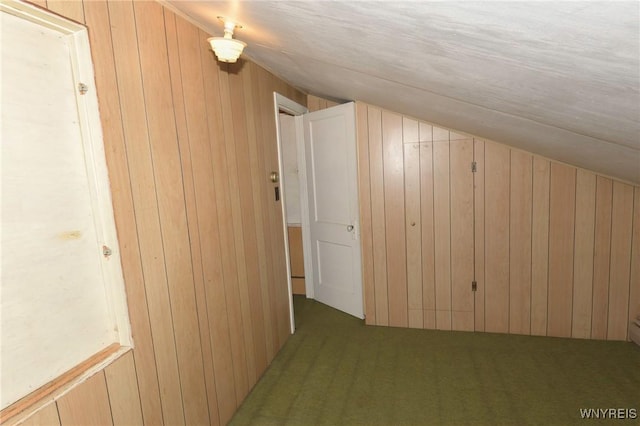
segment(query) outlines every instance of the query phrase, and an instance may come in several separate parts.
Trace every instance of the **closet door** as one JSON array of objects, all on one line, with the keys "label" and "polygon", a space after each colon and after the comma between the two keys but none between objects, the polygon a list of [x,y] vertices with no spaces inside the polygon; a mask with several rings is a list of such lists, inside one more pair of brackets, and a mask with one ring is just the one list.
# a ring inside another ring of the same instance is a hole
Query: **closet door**
[{"label": "closet door", "polygon": [[[425,168],[424,182],[428,185],[431,177],[433,188],[433,234],[435,309],[435,328],[447,330],[466,330],[470,331],[474,329],[474,309],[472,283],[474,276],[473,249],[473,174],[471,169],[473,160],[473,140],[446,130],[435,127],[433,133],[432,154],[426,145],[422,152],[424,165],[430,156],[432,160],[432,174]],[[422,245],[431,245],[428,234]],[[430,199],[426,198],[424,208],[428,211]]]},{"label": "closet door", "polygon": [[[473,215],[473,139],[404,118],[403,123],[404,139],[405,215],[408,292],[409,296],[409,326],[450,330],[474,330],[474,303],[472,287],[474,276]],[[418,308],[423,315],[418,315]]]},{"label": "closet door", "polygon": [[474,305],[472,284],[474,277],[474,212],[473,173],[472,169],[473,157],[473,139],[451,132],[449,145],[450,155],[450,181],[451,253],[452,264],[451,271],[451,321],[453,330],[474,331]]},{"label": "closet door", "polygon": [[[366,139],[362,133],[359,139],[361,153],[368,153],[368,163],[360,171],[367,170],[370,196],[362,206],[366,213],[363,217],[363,233],[370,228],[372,247],[371,251],[363,250],[365,261],[373,265],[370,282],[365,282],[365,292],[369,291],[375,310],[375,324],[417,328],[474,331],[474,294],[471,287],[474,277],[474,176],[472,169],[474,150],[473,139],[391,112],[367,106],[366,123],[359,123],[360,130],[366,128]],[[358,120],[366,119],[363,112]]]}]

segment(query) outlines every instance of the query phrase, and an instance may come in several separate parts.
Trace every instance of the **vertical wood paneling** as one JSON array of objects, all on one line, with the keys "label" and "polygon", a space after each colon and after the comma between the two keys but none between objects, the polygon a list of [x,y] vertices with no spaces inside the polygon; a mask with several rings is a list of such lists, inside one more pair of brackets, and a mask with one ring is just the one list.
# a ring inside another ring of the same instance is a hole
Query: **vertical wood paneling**
[{"label": "vertical wood paneling", "polygon": [[138,366],[136,370],[144,420],[150,424],[161,424],[163,421],[156,363],[145,289],[134,210],[131,180],[127,160],[127,150],[125,145],[116,75],[110,26],[106,2],[98,1],[85,2],[86,21],[92,46],[92,51],[106,156],[111,184],[115,218],[120,247],[123,272],[129,306],[136,306],[128,311],[136,346],[134,357]]},{"label": "vertical wood paneling", "polygon": [[559,337],[570,337],[571,333],[573,285],[574,233],[576,186],[576,169],[571,167],[556,163],[551,163],[550,187],[549,240],[549,279],[548,302],[548,335]]},{"label": "vertical wood paneling", "polygon": [[[185,115],[186,134],[180,142],[181,157],[187,200],[187,211],[190,212],[189,222],[192,245],[199,241],[199,246],[192,246],[192,252],[202,260],[207,255],[207,261],[202,261],[202,279],[205,284],[205,298],[207,309],[210,313],[208,321],[215,379],[215,391],[217,395],[227,395],[219,399],[217,408],[221,423],[223,418],[232,414],[236,407],[235,390],[228,329],[227,314],[224,292],[220,249],[218,237],[218,219],[215,195],[211,189],[213,181],[211,154],[207,122],[207,107],[203,93],[204,89],[197,29],[191,27],[182,18],[175,18],[175,43],[169,43],[169,53],[175,63],[172,69],[172,81],[174,88],[174,101],[185,106],[176,108],[176,116]],[[208,386],[209,392],[214,392],[209,382]],[[193,195],[189,190],[193,182]],[[176,121],[182,123],[182,117]],[[213,405],[210,410],[215,411]]]},{"label": "vertical wood paneling", "polygon": [[549,199],[550,161],[534,156],[533,165],[533,190],[532,213],[532,260],[531,303],[531,335],[547,335],[548,291],[548,263],[549,259],[548,252],[549,230]]},{"label": "vertical wood paneling", "polygon": [[435,126],[433,126],[432,129],[432,141],[436,142],[437,141],[449,141],[450,139],[450,135],[449,130]]},{"label": "vertical wood paneling", "polygon": [[[252,385],[254,384],[268,365],[264,333],[261,329],[264,315],[261,298],[260,279],[255,221],[256,211],[254,205],[252,191],[247,190],[243,191],[239,190],[241,215],[242,219],[241,224],[245,254],[245,258],[247,274],[247,282],[248,304],[250,311],[250,316],[254,357],[254,367],[255,373],[252,377]],[[236,66],[243,66],[242,70],[232,70],[229,76],[229,80],[231,92],[231,106],[236,138],[236,159],[238,174],[238,188],[252,188],[253,175],[257,171],[252,171],[249,150],[247,115],[245,111],[244,90],[242,74],[246,69],[242,63]]]},{"label": "vertical wood paneling", "polygon": [[422,258],[422,272],[423,320],[424,328],[431,329],[436,329],[435,274],[435,248],[434,225],[434,187],[433,164],[433,127],[424,123],[419,123],[420,147],[420,171],[421,177],[420,190],[422,242],[421,246]]},{"label": "vertical wood paneling", "polygon": [[533,159],[531,155],[518,151],[512,150],[511,154],[510,177],[510,194],[509,261],[510,300],[509,313],[509,332],[517,334],[531,334],[531,245],[533,181]]},{"label": "vertical wood paneling", "polygon": [[[269,172],[278,170],[278,154],[275,142],[276,123],[272,118],[274,114],[273,92],[288,93],[285,85],[270,73],[258,67],[257,77],[260,87],[259,91],[261,104],[260,109],[261,123],[265,138],[264,157],[266,170],[264,176],[268,179]],[[265,192],[267,196],[266,210],[269,225],[273,231],[269,238],[272,254],[272,267],[275,283],[286,282],[286,260],[284,254],[284,242],[286,235],[280,231],[283,226],[283,218],[281,206],[281,201],[275,201],[274,188],[280,185],[280,183],[269,183],[269,190]],[[275,285],[272,290],[273,295],[272,302],[274,307],[275,319],[277,327],[273,336],[276,350],[282,347],[290,332],[290,320],[286,312],[289,302],[289,293],[287,288]]]},{"label": "vertical wood paneling", "polygon": [[[37,2],[58,13],[87,24],[91,41],[105,145],[134,339],[136,349],[58,401],[62,424],[122,424],[227,424],[241,400],[289,335],[287,288],[281,284],[284,277],[284,243],[279,205],[273,202],[265,184],[268,173],[277,164],[272,94],[274,89],[299,102],[306,102],[306,96],[250,62],[231,73],[221,70],[206,42],[207,35],[154,2]],[[56,404],[41,413],[57,415]]]},{"label": "vertical wood paneling", "polygon": [[109,14],[111,24],[113,48],[127,154],[132,183],[133,196],[144,277],[147,284],[146,295],[155,351],[164,422],[175,424],[184,424],[184,415],[176,350],[171,319],[171,309],[168,291],[158,204],[146,122],[144,98],[134,16],[132,2],[108,2]]},{"label": "vertical wood paneling", "polygon": [[164,257],[172,260],[165,264],[166,277],[170,300],[171,314],[180,378],[185,419],[186,424],[209,423],[209,414],[204,379],[203,362],[195,297],[194,283],[181,172],[181,167],[171,92],[165,88],[170,87],[170,78],[164,25],[156,25],[164,19],[162,6],[155,2],[134,2],[134,11],[141,71],[143,76],[143,90],[150,147],[160,220]]},{"label": "vertical wood paneling", "polygon": [[451,288],[452,330],[474,331],[474,297],[471,286],[474,276],[474,246],[473,223],[474,219],[473,196],[473,173],[470,166],[473,161],[473,139],[464,139],[454,140],[453,132],[451,135],[450,150],[451,244],[451,257],[452,261],[451,274]]},{"label": "vertical wood paneling", "polygon": [[589,338],[591,334],[591,320],[593,285],[593,268],[594,246],[595,218],[596,175],[582,170],[577,170],[576,194],[575,245],[573,301],[572,338]]},{"label": "vertical wood paneling", "polygon": [[319,110],[322,109],[320,105],[321,98],[312,95],[308,95],[307,98],[307,106],[310,112],[314,112]]},{"label": "vertical wood paneling", "polygon": [[288,241],[290,249],[290,262],[291,275],[293,278],[298,277],[304,277],[304,267],[302,239],[302,230],[301,226],[292,226],[288,226],[287,233],[288,231]]},{"label": "vertical wood paneling", "polygon": [[368,105],[358,102],[355,105],[356,111],[358,171],[358,188],[360,215],[362,270],[364,299],[365,321],[367,325],[376,325],[375,285],[373,251],[371,200],[371,177],[369,169],[369,143],[368,120]]},{"label": "vertical wood paneling", "polygon": [[409,119],[403,117],[404,179],[405,211],[406,255],[406,262],[408,309],[408,326],[414,328],[423,328],[423,305],[422,282],[422,256],[421,249],[422,243],[421,222],[420,159],[419,126],[417,121]]},{"label": "vertical wood paneling", "polygon": [[78,0],[74,1],[64,0],[48,0],[47,5],[48,9],[58,14],[80,23],[85,23],[84,6],[84,2]]},{"label": "vertical wood paneling", "polygon": [[[180,77],[180,62],[175,15],[165,10],[165,25],[168,55],[171,78],[171,87],[174,104],[174,111],[182,171],[182,180],[184,188],[185,203],[190,240],[200,335],[202,346],[204,373],[209,410],[210,420],[213,425],[219,423],[219,416],[216,387],[214,372],[214,362],[210,339],[213,331],[209,324],[209,316],[207,310],[207,290],[204,283],[205,277],[205,269],[209,270],[210,264],[203,268],[201,245],[206,244],[207,237],[200,238],[199,227],[191,152],[189,144],[189,133],[194,134],[194,140],[198,140],[197,134],[206,135],[206,129],[196,123],[207,123],[204,119],[197,120],[198,114],[190,115],[191,133],[187,125],[184,94]],[[195,77],[196,86],[202,87],[202,82]],[[226,322],[226,309],[221,309],[223,314]],[[219,269],[219,262],[210,262],[211,265],[217,264]],[[190,62],[196,62],[197,54]],[[198,65],[191,67],[198,69]],[[197,127],[193,127],[195,121]]]},{"label": "vertical wood paneling", "polygon": [[57,404],[55,403],[51,403],[30,417],[24,422],[19,425],[23,426],[60,426],[60,422]]},{"label": "vertical wood paneling", "polygon": [[419,122],[419,141],[422,143],[433,142],[433,126],[427,123],[423,122]]},{"label": "vertical wood paneling", "polygon": [[507,333],[509,329],[509,245],[510,201],[510,150],[503,146],[493,143],[485,142],[485,226],[485,331]]},{"label": "vertical wood paneling", "polygon": [[300,91],[289,85],[283,81],[281,81],[282,85],[287,88],[287,97],[288,97],[293,100],[297,103],[301,105],[306,105],[307,99],[307,94]]},{"label": "vertical wood paneling", "polygon": [[382,130],[384,179],[385,223],[387,250],[387,274],[390,285],[388,291],[389,315],[389,325],[405,327],[408,325],[407,310],[407,285],[405,229],[404,180],[402,125],[402,116],[384,111],[382,115]]},{"label": "vertical wood paneling", "polygon": [[[614,202],[614,182],[588,171],[561,164],[495,143],[479,140],[403,116],[404,157],[397,164],[404,176],[404,200],[391,197],[379,187],[387,187],[388,157],[384,170],[379,116],[398,116],[364,104],[368,112],[360,114],[358,126],[366,128],[368,158],[363,158],[366,174],[360,177],[361,185],[371,196],[372,228],[369,242],[374,279],[370,285],[376,297],[396,294],[405,284],[385,273],[391,262],[387,259],[399,243],[390,243],[390,216],[404,207],[404,219],[409,327],[418,327],[421,318],[424,328],[458,329],[587,338],[625,339],[629,323],[640,309],[640,302],[634,302],[640,292],[640,267],[635,266],[640,255],[640,232],[635,229],[637,188],[616,181],[617,197]],[[389,306],[378,298],[372,304],[376,316]],[[382,224],[378,227],[386,239],[376,238],[375,215]],[[414,228],[420,228],[421,240],[419,246],[413,235]],[[415,286],[413,276],[422,276],[422,288]],[[414,144],[419,146],[419,162],[411,151]],[[470,293],[470,283],[475,277],[477,292]],[[418,314],[420,303],[417,299],[421,290],[422,318]],[[471,162],[476,162],[476,173],[469,172]],[[460,313],[469,313],[461,327]],[[416,124],[419,135],[417,145],[415,133]],[[419,252],[420,263],[413,256]],[[376,201],[376,184],[380,192]]]},{"label": "vertical wood paneling", "polygon": [[[199,41],[204,90],[207,107],[207,117],[209,125],[209,139],[211,147],[213,178],[219,222],[218,233],[220,239],[222,267],[229,328],[237,404],[243,400],[249,389],[246,361],[246,352],[238,283],[238,261],[234,255],[235,251],[235,241],[233,233],[233,217],[231,209],[231,198],[229,192],[229,170],[227,164],[222,112],[222,106],[220,102],[219,71],[218,64],[205,42],[206,38],[204,33],[199,30],[197,38]],[[178,25],[179,32],[182,26]]]},{"label": "vertical wood paneling", "polygon": [[634,210],[633,219],[632,248],[631,263],[630,282],[629,305],[629,323],[640,317],[640,187],[634,187]]},{"label": "vertical wood paneling", "polygon": [[104,370],[109,398],[110,408],[114,426],[137,425],[143,424],[143,420],[134,361],[133,354],[129,352]]},{"label": "vertical wood paneling", "polygon": [[266,211],[265,204],[265,198],[270,189],[267,187],[266,180],[267,173],[264,167],[263,149],[264,137],[262,130],[262,119],[258,93],[257,67],[251,63],[246,63],[247,69],[243,75],[243,81],[245,89],[245,99],[248,116],[249,151],[251,166],[254,171],[252,175],[253,183],[253,197],[257,213],[255,218],[257,234],[258,251],[261,281],[261,289],[264,321],[263,319],[267,361],[271,361],[275,354],[274,340],[275,324],[274,312],[272,311],[270,299],[270,285],[273,281],[273,272],[270,257],[270,252],[267,248],[268,228],[265,224]]},{"label": "vertical wood paneling", "polygon": [[376,325],[389,325],[389,308],[388,304],[387,271],[385,217],[384,178],[382,134],[382,117],[381,110],[369,106],[368,113],[369,145],[371,184],[372,228],[374,270],[375,285]]},{"label": "vertical wood paneling", "polygon": [[[256,223],[259,266],[261,281],[263,324],[265,339],[267,362],[271,361],[275,355],[277,348],[275,341],[277,337],[276,320],[276,312],[272,310],[270,289],[274,281],[271,251],[267,248],[269,243],[269,225],[264,221],[268,216],[266,208],[270,199],[271,184],[267,181],[268,172],[266,172],[263,145],[269,143],[262,129],[262,120],[269,120],[268,112],[261,109],[259,92],[261,88],[258,83],[258,74],[263,71],[253,63],[245,63],[245,69],[242,75],[245,95],[246,108],[248,112],[247,116],[250,162],[252,169],[253,197],[256,208],[256,214],[254,219]],[[299,96],[294,99],[302,98],[306,101],[306,96],[294,90]]]},{"label": "vertical wood paneling", "polygon": [[[272,256],[272,264],[274,276],[274,283],[272,288],[273,300],[273,309],[276,314],[277,333],[273,336],[278,340],[274,342],[277,349],[281,348],[289,334],[289,315],[285,314],[288,304],[288,291],[279,287],[275,284],[286,282],[286,260],[284,254],[284,235],[281,231],[283,227],[282,212],[279,201],[275,201],[273,186],[270,191],[266,191],[267,197],[266,207],[271,234],[270,240]],[[270,117],[274,117],[273,91],[276,90],[276,79],[269,73],[260,69],[258,76],[258,80],[261,87],[260,94],[262,121],[262,128],[265,136],[264,153],[266,172],[266,178],[269,172],[278,170],[278,160],[277,147],[275,139],[275,121]]]},{"label": "vertical wood paneling", "polygon": [[591,338],[598,339],[606,339],[608,327],[609,287],[609,271],[611,247],[611,221],[613,186],[613,182],[609,179],[598,176],[596,179],[596,207],[594,253],[593,292],[592,323]]},{"label": "vertical wood paneling", "polygon": [[57,402],[60,422],[62,426],[78,426],[93,425],[98,426],[113,425],[109,401],[109,397],[105,380],[105,376],[103,372],[99,372],[67,394],[60,398]]},{"label": "vertical wood paneling", "polygon": [[[277,300],[274,283],[279,280],[277,268],[275,266],[275,258],[273,242],[275,231],[272,223],[273,203],[274,205],[273,186],[269,185],[263,193],[264,200],[263,209],[263,225],[267,231],[265,244],[267,248],[268,272],[270,276],[269,287],[269,295],[268,299],[272,315],[272,330],[273,328],[271,343],[274,353],[279,350],[279,334],[281,318],[278,314],[276,304]],[[263,168],[263,179],[267,178],[270,170],[273,170],[270,157],[270,153],[267,147],[269,126],[267,118],[263,116],[268,96],[260,88],[264,86],[268,88],[268,81],[266,81],[266,74],[257,69],[254,75],[254,86],[257,97],[258,113],[256,117],[259,121],[260,128],[259,132],[262,138],[259,144],[259,150]]]},{"label": "vertical wood paneling", "polygon": [[434,187],[434,236],[435,270],[435,293],[436,329],[451,330],[451,232],[450,197],[450,165],[449,138],[449,132],[434,126],[433,131],[433,165]]},{"label": "vertical wood paneling", "polygon": [[484,140],[474,139],[474,160],[476,164],[476,172],[473,177],[474,181],[474,275],[477,285],[477,289],[474,295],[474,308],[475,316],[474,325],[475,331],[485,331],[485,245],[485,218],[484,214],[485,184]]},{"label": "vertical wood paneling", "polygon": [[[251,310],[249,300],[247,261],[244,248],[244,235],[241,203],[239,187],[238,168],[236,149],[237,142],[236,133],[241,127],[234,129],[234,119],[232,112],[229,78],[229,65],[224,65],[218,74],[219,78],[220,100],[222,107],[222,113],[224,129],[224,144],[227,163],[228,189],[230,202],[231,222],[227,221],[226,223],[232,224],[236,263],[237,267],[237,296],[239,303],[243,332],[248,386],[250,389],[256,380],[255,365],[255,357],[252,326],[251,321]],[[240,121],[242,117],[235,117],[235,121]],[[249,172],[244,169],[244,173]]]},{"label": "vertical wood paneling", "polygon": [[613,183],[611,245],[611,255],[609,297],[609,308],[607,340],[626,340],[628,333],[628,319],[630,280],[632,233],[633,207],[634,195],[632,186],[618,182]]}]

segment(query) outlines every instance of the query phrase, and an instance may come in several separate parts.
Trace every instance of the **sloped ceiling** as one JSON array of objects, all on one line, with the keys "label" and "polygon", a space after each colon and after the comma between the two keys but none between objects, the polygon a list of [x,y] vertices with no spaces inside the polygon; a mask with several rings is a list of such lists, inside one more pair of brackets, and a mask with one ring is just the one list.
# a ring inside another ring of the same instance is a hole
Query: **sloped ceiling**
[{"label": "sloped ceiling", "polygon": [[212,35],[222,35],[222,25],[217,16],[232,18],[244,26],[234,36],[248,43],[244,55],[305,92],[339,100],[360,100],[460,131],[476,135],[636,183],[640,183],[640,2],[436,2],[350,1],[169,1],[170,6],[191,18]]}]

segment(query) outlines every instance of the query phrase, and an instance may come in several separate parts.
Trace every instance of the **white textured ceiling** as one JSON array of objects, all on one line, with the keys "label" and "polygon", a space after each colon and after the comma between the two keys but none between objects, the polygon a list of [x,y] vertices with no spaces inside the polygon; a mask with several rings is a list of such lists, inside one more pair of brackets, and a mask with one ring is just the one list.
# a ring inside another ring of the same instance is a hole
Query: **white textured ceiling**
[{"label": "white textured ceiling", "polygon": [[448,2],[350,1],[169,1],[170,5],[197,22],[211,34],[222,35],[222,25],[217,16],[233,18],[244,26],[234,36],[248,43],[244,55],[305,92],[336,99],[360,100],[457,130],[500,142],[629,181],[640,184],[640,2]]}]

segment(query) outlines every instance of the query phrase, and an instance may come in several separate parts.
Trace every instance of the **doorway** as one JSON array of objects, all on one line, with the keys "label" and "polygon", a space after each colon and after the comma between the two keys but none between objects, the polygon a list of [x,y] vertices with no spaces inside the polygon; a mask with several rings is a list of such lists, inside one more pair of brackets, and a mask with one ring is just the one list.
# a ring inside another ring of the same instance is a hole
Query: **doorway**
[{"label": "doorway", "polygon": [[[359,216],[357,182],[355,107],[353,102],[309,113],[306,108],[274,92],[276,120],[281,200],[290,310],[291,332],[295,330],[293,306],[293,292],[300,293],[300,276],[302,270],[305,296],[362,319],[364,315],[362,291],[361,248],[359,238]],[[304,267],[294,263],[295,259],[300,257],[301,247]]]},{"label": "doorway", "polygon": [[[283,234],[285,250],[291,334],[295,332],[295,323],[293,303],[294,282],[291,275],[299,277],[300,271],[298,262],[294,271],[292,271],[292,245],[294,250],[294,259],[305,246],[304,241],[299,249],[292,243],[289,230],[291,223],[294,234],[299,232],[302,241],[305,234],[303,230],[308,227],[306,204],[305,184],[306,180],[303,163],[304,156],[302,144],[302,130],[295,118],[308,112],[307,108],[293,101],[274,91],[274,102],[278,155],[278,177],[280,188],[280,193],[283,223]],[[303,256],[303,270],[312,270],[308,264],[307,256]],[[309,292],[305,285],[304,291],[309,298],[313,298],[313,291]],[[298,278],[296,291],[300,291]],[[298,235],[293,235],[293,239],[298,240]]]},{"label": "doorway", "polygon": [[281,139],[283,171],[282,178],[282,192],[287,194],[284,205],[286,214],[286,222],[287,238],[289,246],[289,255],[288,260],[291,272],[292,290],[293,295],[306,295],[305,282],[304,256],[302,238],[301,206],[298,156],[295,116],[281,111],[279,117],[280,135]]}]

